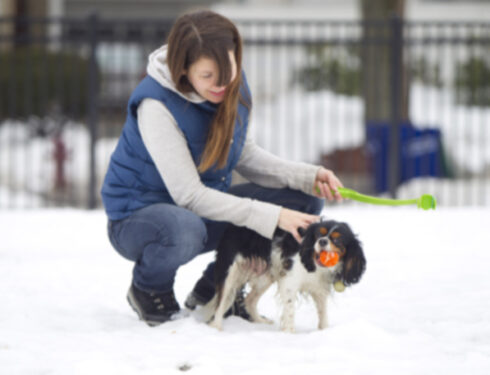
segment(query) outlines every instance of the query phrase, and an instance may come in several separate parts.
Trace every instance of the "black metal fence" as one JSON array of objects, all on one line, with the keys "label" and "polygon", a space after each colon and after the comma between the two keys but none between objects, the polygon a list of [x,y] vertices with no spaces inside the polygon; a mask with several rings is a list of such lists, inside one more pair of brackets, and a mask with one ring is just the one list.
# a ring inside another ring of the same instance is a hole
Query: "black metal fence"
[{"label": "black metal fence", "polygon": [[[396,18],[387,22],[289,21],[266,21],[236,20],[245,44],[244,65],[253,94],[252,130],[257,142],[267,149],[285,158],[323,164],[335,170],[346,186],[372,194],[388,194],[406,197],[429,193],[435,194],[442,205],[490,205],[490,22],[403,22]],[[172,21],[152,20],[109,21],[92,16],[86,19],[24,19],[0,18],[0,208],[25,208],[55,206],[96,207],[100,205],[99,191],[109,159],[125,119],[126,103],[132,90],[145,73],[147,54],[164,43]]]}]

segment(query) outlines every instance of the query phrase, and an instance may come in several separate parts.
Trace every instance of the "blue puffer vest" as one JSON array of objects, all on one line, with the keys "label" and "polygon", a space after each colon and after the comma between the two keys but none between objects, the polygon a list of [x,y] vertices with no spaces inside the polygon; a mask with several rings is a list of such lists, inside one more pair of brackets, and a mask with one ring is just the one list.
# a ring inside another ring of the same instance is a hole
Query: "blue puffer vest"
[{"label": "blue puffer vest", "polygon": [[[196,167],[204,150],[210,123],[218,106],[207,101],[197,104],[188,101],[176,93],[162,86],[151,77],[147,75],[140,83],[133,92],[129,100],[127,118],[117,145],[112,155],[106,176],[101,191],[103,203],[108,216],[112,220],[120,220],[130,215],[134,211],[149,205],[157,203],[168,203],[175,204],[144,144],[138,128],[137,119],[137,109],[141,101],[146,98],[151,98],[161,101],[171,113],[185,137]],[[201,181],[207,186],[222,191],[227,191],[231,183],[231,173],[238,161],[243,149],[248,122],[249,110],[240,103],[232,142],[226,166],[222,169],[212,168],[200,174]],[[250,92],[244,75],[242,72],[243,84],[241,89],[243,97],[250,98]]]}]

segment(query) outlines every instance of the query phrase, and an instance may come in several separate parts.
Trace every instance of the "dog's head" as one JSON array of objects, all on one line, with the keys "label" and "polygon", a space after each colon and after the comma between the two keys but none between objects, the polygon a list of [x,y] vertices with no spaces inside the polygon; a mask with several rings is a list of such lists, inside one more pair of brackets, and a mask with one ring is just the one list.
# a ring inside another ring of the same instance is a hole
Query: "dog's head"
[{"label": "dog's head", "polygon": [[366,266],[366,260],[360,243],[349,226],[345,223],[330,220],[310,225],[302,234],[303,238],[300,249],[301,260],[306,269],[310,272],[314,272],[317,267],[322,267],[317,261],[321,251],[332,251],[337,253],[339,257],[339,266],[336,267],[336,278],[341,281],[347,286],[359,282],[361,277],[365,270]]}]

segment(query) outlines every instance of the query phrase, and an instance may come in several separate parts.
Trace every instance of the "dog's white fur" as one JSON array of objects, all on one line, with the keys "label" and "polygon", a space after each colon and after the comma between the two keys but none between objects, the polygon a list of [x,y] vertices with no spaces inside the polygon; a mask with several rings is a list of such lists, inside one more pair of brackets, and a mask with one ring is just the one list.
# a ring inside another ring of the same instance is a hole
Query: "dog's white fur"
[{"label": "dog's white fur", "polygon": [[216,296],[209,302],[207,307],[208,311],[214,311],[214,316],[209,324],[222,331],[223,316],[233,303],[238,289],[245,283],[249,283],[251,290],[245,300],[245,307],[254,322],[265,323],[273,323],[272,321],[261,316],[257,310],[257,305],[260,298],[264,293],[274,282],[278,282],[278,292],[283,309],[280,321],[280,329],[287,332],[294,332],[295,305],[298,294],[303,293],[311,295],[315,303],[318,314],[318,329],[324,329],[328,327],[327,301],[333,282],[333,276],[340,263],[331,268],[317,267],[315,272],[308,272],[301,262],[299,254],[295,254],[292,258],[292,268],[286,271],[281,256],[281,250],[274,243],[271,255],[271,264],[269,268],[264,267],[265,271],[257,273],[257,267],[250,267],[250,260],[238,255],[230,268],[223,286],[221,300]]}]

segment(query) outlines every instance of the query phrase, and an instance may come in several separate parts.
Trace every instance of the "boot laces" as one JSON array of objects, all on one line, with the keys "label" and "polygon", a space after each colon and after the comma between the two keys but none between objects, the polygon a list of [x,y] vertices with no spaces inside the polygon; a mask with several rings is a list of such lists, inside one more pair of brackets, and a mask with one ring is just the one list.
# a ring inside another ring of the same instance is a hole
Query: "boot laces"
[{"label": "boot laces", "polygon": [[162,310],[166,308],[170,309],[171,310],[178,310],[179,308],[178,304],[177,302],[173,291],[169,292],[163,293],[150,293],[151,298],[152,296],[152,301],[155,305],[158,310]]}]

